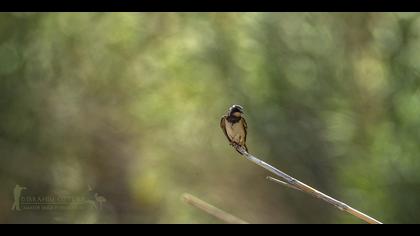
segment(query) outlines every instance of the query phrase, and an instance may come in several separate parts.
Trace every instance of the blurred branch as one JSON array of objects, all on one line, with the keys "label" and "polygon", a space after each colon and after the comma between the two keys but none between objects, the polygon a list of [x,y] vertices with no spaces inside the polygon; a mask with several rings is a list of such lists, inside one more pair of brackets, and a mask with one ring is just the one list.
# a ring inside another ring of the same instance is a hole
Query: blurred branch
[{"label": "blurred branch", "polygon": [[373,224],[382,224],[381,222],[341,202],[315,189],[292,177],[272,166],[248,153],[245,149],[238,145],[234,144],[235,149],[242,154],[242,156],[271,172],[279,177],[284,181],[279,180],[271,177],[266,177],[270,180],[288,187],[299,190],[321,199],[343,211],[347,212],[360,219],[368,223]]},{"label": "blurred branch", "polygon": [[182,200],[187,203],[211,215],[215,217],[224,222],[231,224],[249,224],[249,223],[220,209],[188,193],[184,193],[182,196]]}]

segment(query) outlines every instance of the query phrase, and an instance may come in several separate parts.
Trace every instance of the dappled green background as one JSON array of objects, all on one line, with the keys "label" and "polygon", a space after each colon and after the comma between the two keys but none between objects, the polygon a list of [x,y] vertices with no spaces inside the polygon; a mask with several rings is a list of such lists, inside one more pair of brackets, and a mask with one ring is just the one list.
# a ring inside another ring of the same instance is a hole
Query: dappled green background
[{"label": "dappled green background", "polygon": [[[181,201],[181,195],[186,191],[251,223],[361,223],[361,221],[309,196],[267,181],[267,172],[242,158],[229,146],[219,126],[220,118],[231,104],[243,104],[249,128],[248,145],[250,152],[306,183],[386,223],[420,223],[420,15],[407,13],[181,13],[2,13],[0,17],[0,223],[220,223],[213,218]],[[101,211],[11,211],[15,184],[26,186],[29,192],[44,194],[60,192],[74,194],[87,192],[89,186],[108,200]]]}]

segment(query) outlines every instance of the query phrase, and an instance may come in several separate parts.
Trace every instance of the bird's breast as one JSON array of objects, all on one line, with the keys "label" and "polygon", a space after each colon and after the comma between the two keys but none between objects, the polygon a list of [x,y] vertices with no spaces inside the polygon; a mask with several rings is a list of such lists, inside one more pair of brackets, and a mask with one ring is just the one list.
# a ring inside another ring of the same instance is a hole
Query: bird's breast
[{"label": "bird's breast", "polygon": [[242,121],[241,121],[234,123],[233,123],[226,121],[226,125],[225,125],[228,136],[234,141],[238,141],[240,138],[245,136],[245,132],[244,127]]}]

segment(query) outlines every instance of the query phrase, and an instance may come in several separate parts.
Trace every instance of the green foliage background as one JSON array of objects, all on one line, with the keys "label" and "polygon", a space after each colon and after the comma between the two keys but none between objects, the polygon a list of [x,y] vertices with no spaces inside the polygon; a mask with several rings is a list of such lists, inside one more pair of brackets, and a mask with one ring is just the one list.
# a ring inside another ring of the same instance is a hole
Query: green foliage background
[{"label": "green foliage background", "polygon": [[[229,146],[219,126],[220,118],[231,104],[244,105],[249,129],[248,145],[250,152],[306,183],[386,223],[420,223],[420,201],[420,21],[419,14],[405,13],[8,13],[2,13],[0,21],[0,223],[220,223],[215,219],[179,200],[182,193],[188,192],[252,223],[361,223],[361,221],[342,212],[317,199],[269,182],[265,178],[267,172],[242,158]],[[15,184],[28,187],[28,191],[44,194],[62,192],[74,194],[88,192],[88,185],[107,199],[103,211],[11,211]]]}]

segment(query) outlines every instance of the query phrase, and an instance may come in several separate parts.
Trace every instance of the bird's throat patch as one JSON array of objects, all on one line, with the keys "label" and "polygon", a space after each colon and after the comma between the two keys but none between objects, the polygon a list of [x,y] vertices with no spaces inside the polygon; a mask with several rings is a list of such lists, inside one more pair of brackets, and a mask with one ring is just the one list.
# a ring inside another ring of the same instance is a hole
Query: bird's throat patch
[{"label": "bird's throat patch", "polygon": [[236,123],[240,121],[241,119],[241,117],[233,116],[228,116],[227,119],[228,122],[232,123]]}]

